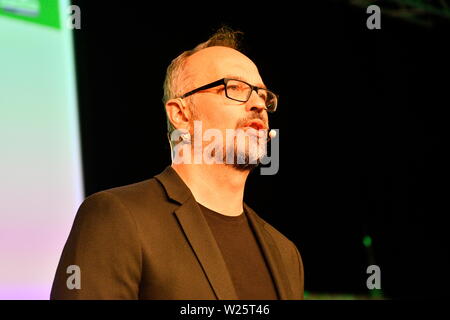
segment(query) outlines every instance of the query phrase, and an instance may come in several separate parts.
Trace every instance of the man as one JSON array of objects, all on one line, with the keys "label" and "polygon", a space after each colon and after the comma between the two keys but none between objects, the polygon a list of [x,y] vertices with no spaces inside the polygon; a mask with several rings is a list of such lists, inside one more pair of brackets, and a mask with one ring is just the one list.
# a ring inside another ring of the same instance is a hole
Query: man
[{"label": "man", "polygon": [[[167,71],[164,87],[164,101],[167,115],[170,139],[174,149],[173,163],[160,174],[146,181],[97,193],[88,197],[80,207],[58,266],[51,294],[53,299],[303,299],[303,264],[296,246],[261,218],[243,202],[244,187],[248,175],[264,154],[247,140],[238,146],[235,142],[224,145],[217,141],[211,155],[215,160],[229,159],[223,162],[185,161],[198,154],[193,141],[210,128],[225,136],[228,129],[259,129],[255,135],[261,143],[261,131],[267,135],[268,123],[267,112],[276,110],[277,96],[266,89],[254,63],[237,50],[237,32],[222,28],[207,41],[173,60]],[[202,132],[193,128],[198,120],[201,124]],[[175,161],[181,153],[183,161]],[[201,147],[208,145],[202,140]]]}]

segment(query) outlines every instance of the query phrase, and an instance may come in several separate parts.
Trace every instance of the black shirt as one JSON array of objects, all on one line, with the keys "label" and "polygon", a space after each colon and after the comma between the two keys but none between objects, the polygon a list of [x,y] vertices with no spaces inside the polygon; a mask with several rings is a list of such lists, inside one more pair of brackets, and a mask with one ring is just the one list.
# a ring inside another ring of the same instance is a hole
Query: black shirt
[{"label": "black shirt", "polygon": [[218,245],[222,254],[229,271],[239,299],[248,300],[271,300],[278,299],[276,289],[260,248],[246,216],[245,212],[238,216],[229,216],[218,213],[207,208],[199,204]]}]

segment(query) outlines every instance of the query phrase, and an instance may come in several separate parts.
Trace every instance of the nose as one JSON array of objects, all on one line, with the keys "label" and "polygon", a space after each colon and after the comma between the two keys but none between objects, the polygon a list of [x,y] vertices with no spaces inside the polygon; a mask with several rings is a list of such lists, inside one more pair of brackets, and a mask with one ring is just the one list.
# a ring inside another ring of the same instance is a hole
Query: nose
[{"label": "nose", "polygon": [[265,100],[261,97],[260,97],[256,91],[256,89],[253,89],[250,97],[246,105],[246,111],[254,111],[259,113],[266,109],[266,104]]}]

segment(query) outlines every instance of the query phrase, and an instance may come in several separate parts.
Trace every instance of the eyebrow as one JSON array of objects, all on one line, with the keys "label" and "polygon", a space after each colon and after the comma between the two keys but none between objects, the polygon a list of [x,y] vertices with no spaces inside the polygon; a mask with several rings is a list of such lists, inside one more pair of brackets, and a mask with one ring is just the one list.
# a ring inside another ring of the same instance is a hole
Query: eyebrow
[{"label": "eyebrow", "polygon": [[[248,83],[251,83],[242,77],[234,75],[225,75],[224,78],[228,78],[244,81]],[[264,84],[260,83],[255,85],[260,88],[267,89],[267,88]]]}]

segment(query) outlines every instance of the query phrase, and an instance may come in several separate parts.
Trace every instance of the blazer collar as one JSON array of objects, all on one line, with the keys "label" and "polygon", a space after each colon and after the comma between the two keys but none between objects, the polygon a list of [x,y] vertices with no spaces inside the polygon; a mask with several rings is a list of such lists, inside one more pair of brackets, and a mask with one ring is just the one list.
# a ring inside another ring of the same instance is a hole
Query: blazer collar
[{"label": "blazer collar", "polygon": [[[218,299],[225,300],[234,300],[238,299],[236,292],[226,265],[220,250],[210,229],[193,195],[190,190],[181,178],[170,165],[164,171],[155,177],[163,186],[169,198],[181,204],[180,207],[175,210],[175,214],[205,273]],[[248,205],[244,203],[244,208],[247,214],[249,221],[257,239],[261,246],[262,251],[267,263],[280,299],[288,299],[293,295],[286,275],[286,271],[282,261],[280,253],[271,236],[265,228],[265,223]]]},{"label": "blazer collar", "polygon": [[154,177],[160,181],[166,191],[169,198],[178,202],[181,204],[190,198],[193,198],[193,195],[188,187],[181,178],[175,170],[169,165],[164,171]]}]

